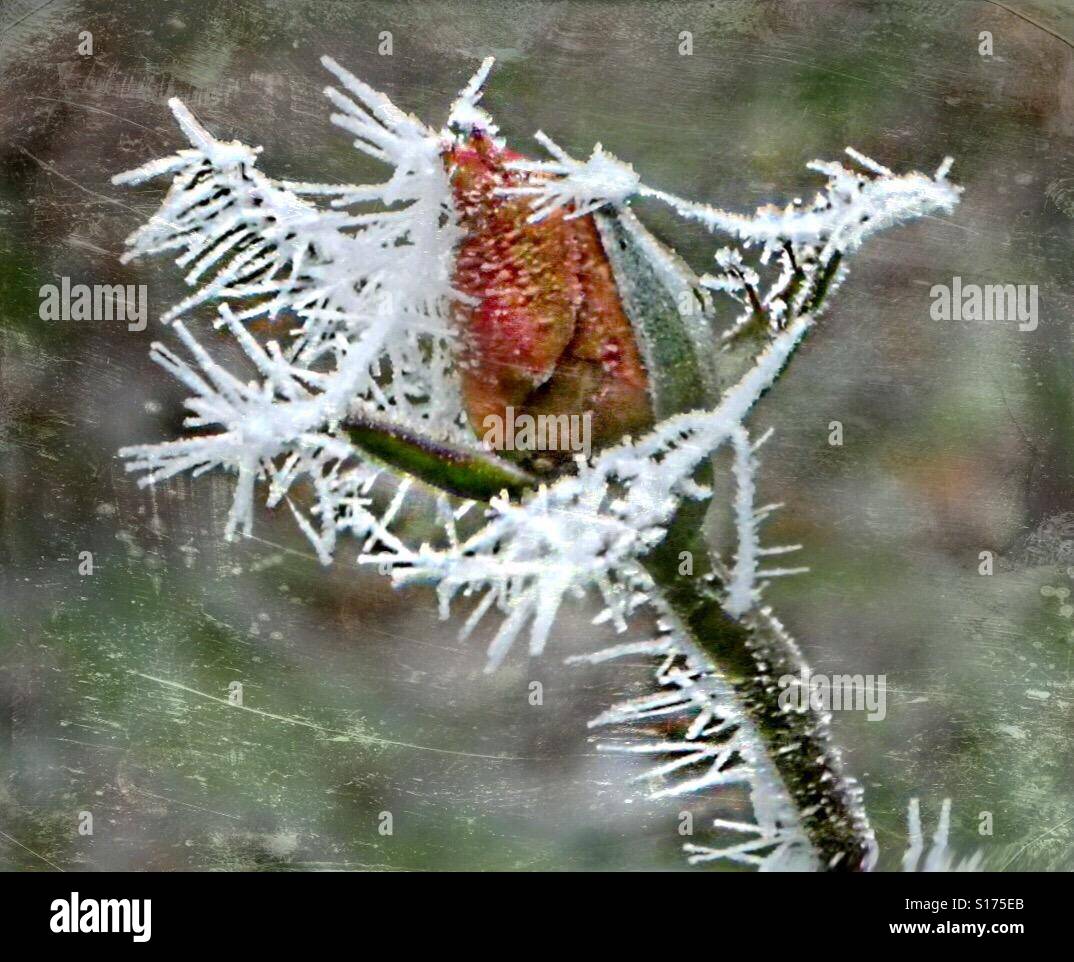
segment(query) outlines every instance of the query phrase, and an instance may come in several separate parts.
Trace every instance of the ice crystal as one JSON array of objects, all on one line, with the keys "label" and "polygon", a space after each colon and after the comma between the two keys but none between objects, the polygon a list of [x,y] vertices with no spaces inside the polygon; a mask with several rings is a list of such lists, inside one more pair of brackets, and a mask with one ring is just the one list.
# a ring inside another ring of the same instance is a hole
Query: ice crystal
[{"label": "ice crystal", "polygon": [[656,736],[597,743],[602,750],[664,759],[637,779],[659,785],[650,792],[651,798],[678,797],[721,786],[741,786],[748,790],[754,821],[714,819],[711,826],[729,839],[722,845],[684,845],[691,864],[726,860],[766,871],[813,870],[817,863],[808,840],[751,722],[740,708],[730,687],[711,667],[707,658],[683,635],[674,632],[654,641],[628,643],[568,659],[568,663],[595,664],[626,656],[649,655],[658,659],[656,692],[616,704],[590,722],[590,728],[620,726],[634,732],[656,725],[664,728],[669,721],[680,722],[681,737]]},{"label": "ice crystal", "polygon": [[943,799],[940,816],[928,852],[924,852],[924,836],[921,822],[919,801],[915,798],[910,801],[908,811],[908,846],[902,860],[902,871],[907,872],[974,872],[982,870],[983,854],[978,852],[971,856],[960,859],[949,848],[949,837],[951,814],[951,799]]},{"label": "ice crystal", "polygon": [[538,222],[557,209],[569,208],[568,217],[580,217],[609,203],[622,203],[639,190],[640,180],[632,166],[605,152],[601,144],[596,144],[588,161],[582,163],[573,159],[542,131],[538,131],[534,137],[556,158],[556,162],[540,161],[516,161],[510,165],[513,169],[542,176],[525,186],[505,188],[501,192],[508,195],[533,195],[536,199],[530,221]]}]

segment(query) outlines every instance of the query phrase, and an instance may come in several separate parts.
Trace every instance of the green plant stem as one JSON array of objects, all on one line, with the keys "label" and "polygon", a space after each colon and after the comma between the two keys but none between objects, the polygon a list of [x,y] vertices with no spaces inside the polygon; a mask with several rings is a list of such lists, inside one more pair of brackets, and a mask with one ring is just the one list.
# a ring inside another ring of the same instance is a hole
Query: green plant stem
[{"label": "green plant stem", "polygon": [[[705,505],[691,502],[682,506],[662,543],[643,560],[679,625],[732,687],[767,751],[768,759],[781,778],[794,805],[802,828],[812,845],[823,870],[856,871],[871,867],[875,847],[855,783],[844,774],[839,753],[832,744],[827,717],[809,707],[802,711],[781,709],[777,702],[777,679],[784,675],[800,676],[805,663],[797,646],[771,616],[756,610],[739,620],[731,618],[720,605],[721,583],[712,565],[704,531]],[[679,574],[682,551],[691,551],[695,566],[691,575]]]}]

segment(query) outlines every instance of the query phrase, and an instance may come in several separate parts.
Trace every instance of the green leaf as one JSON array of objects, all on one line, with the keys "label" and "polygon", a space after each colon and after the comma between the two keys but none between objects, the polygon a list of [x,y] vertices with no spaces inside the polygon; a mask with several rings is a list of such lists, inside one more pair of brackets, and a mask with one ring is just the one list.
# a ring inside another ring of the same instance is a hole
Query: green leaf
[{"label": "green leaf", "polygon": [[504,491],[515,498],[538,485],[538,479],[521,468],[486,452],[436,440],[389,421],[364,415],[353,415],[343,425],[351,441],[366,454],[389,467],[402,471],[436,488],[467,499],[487,501]]}]

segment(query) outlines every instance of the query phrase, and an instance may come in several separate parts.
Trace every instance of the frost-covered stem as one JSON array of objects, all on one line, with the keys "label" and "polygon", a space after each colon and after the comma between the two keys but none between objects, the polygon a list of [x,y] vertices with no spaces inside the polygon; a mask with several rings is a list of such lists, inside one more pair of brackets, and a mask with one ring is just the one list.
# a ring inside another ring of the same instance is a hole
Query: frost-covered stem
[{"label": "frost-covered stem", "polygon": [[[778,679],[785,675],[801,677],[805,664],[799,647],[767,609],[752,607],[736,618],[727,612],[726,577],[714,567],[705,531],[706,504],[688,501],[680,507],[664,541],[642,561],[682,630],[707,655],[734,690],[767,750],[766,754],[781,777],[822,868],[834,871],[867,871],[875,860],[876,845],[862,805],[860,788],[844,773],[840,753],[831,740],[829,716],[810,707],[783,709],[778,703]],[[820,313],[840,266],[841,253],[835,250],[826,258],[804,298],[804,313]],[[681,575],[681,560],[684,550],[695,560],[692,574]]]},{"label": "frost-covered stem", "polygon": [[835,251],[828,258],[821,269],[812,289],[806,299],[802,313],[817,313],[829,291],[832,283],[838,273],[842,260],[842,255],[841,251]]},{"label": "frost-covered stem", "polygon": [[[705,506],[694,502],[682,506],[662,543],[648,555],[644,562],[680,627],[711,660],[734,689],[768,751],[768,758],[778,771],[796,807],[801,826],[813,846],[822,869],[836,871],[868,870],[875,858],[875,844],[861,804],[859,788],[844,774],[839,753],[831,741],[828,716],[811,708],[782,710],[778,705],[776,680],[783,675],[800,675],[804,664],[799,648],[767,611],[754,609],[739,619],[731,618],[721,605],[721,580],[711,565],[703,527]],[[680,552],[690,551],[695,559],[693,575],[680,575]]]}]

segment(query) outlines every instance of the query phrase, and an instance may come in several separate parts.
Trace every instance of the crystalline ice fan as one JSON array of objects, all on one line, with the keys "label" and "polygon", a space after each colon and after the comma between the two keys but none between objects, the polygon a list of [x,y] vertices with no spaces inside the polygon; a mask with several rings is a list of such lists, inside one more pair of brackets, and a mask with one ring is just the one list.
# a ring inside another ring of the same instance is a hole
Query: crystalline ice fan
[{"label": "crystalline ice fan", "polygon": [[[582,657],[590,661],[647,653],[658,659],[656,694],[614,707],[594,723],[626,725],[636,737],[655,721],[682,720],[681,739],[665,734],[612,747],[660,757],[657,795],[739,784],[749,792],[753,820],[718,820],[719,844],[689,847],[693,861],[724,859],[760,868],[869,868],[876,850],[855,783],[843,774],[824,713],[777,710],[772,679],[802,663],[797,647],[759,599],[767,580],[793,570],[765,567],[765,557],[797,547],[762,547],[757,527],[772,507],[755,508],[756,447],[744,424],[755,402],[773,385],[844,276],[846,257],[877,229],[956,205],[960,189],[948,182],[949,159],[933,175],[895,173],[849,149],[859,169],[814,162],[829,182],[813,201],[738,215],[647,187],[632,167],[597,146],[587,161],[577,161],[539,132],[552,161],[530,161],[508,150],[479,100],[492,60],[485,61],[452,107],[442,130],[431,129],[325,57],[344,90],[325,90],[356,147],[391,168],[387,181],[367,186],[277,182],[257,169],[259,149],[215,139],[177,99],[170,105],[191,147],[113,179],[130,185],[169,175],[172,184],[158,213],[129,238],[127,258],[174,251],[194,292],[165,316],[195,364],[154,343],[153,357],[191,389],[186,425],[199,432],[165,444],[132,446],[120,452],[149,485],[186,470],[222,468],[238,476],[225,534],[250,533],[256,484],[265,482],[269,507],[286,500],[324,563],[330,563],[341,532],[359,537],[361,561],[388,567],[396,584],[435,584],[445,618],[456,595],[480,595],[463,632],[494,610],[502,617],[488,654],[494,668],[525,633],[532,654],[543,651],[563,601],[595,589],[604,600],[603,620],[621,629],[641,605],[656,607],[661,636]],[[472,429],[510,407],[552,416],[587,411],[597,419],[598,451],[588,460],[543,462],[481,448]],[[714,273],[700,278],[643,227],[628,205],[647,197],[743,245],[717,250]],[[727,562],[697,538],[711,454],[726,444],[733,452],[737,551]],[[217,325],[234,335],[257,375],[249,381],[221,367],[177,317],[218,301]],[[414,478],[435,487],[444,543],[408,545],[392,529]],[[667,573],[666,555],[684,542],[699,551],[699,569],[689,584]],[[459,535],[474,500],[485,502],[484,522]],[[715,299],[731,305],[734,320],[718,324]],[[312,504],[300,508],[297,483],[312,491]]]}]

